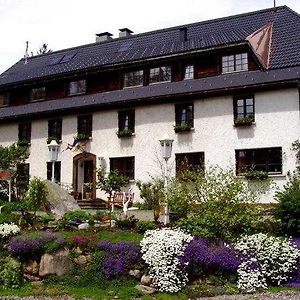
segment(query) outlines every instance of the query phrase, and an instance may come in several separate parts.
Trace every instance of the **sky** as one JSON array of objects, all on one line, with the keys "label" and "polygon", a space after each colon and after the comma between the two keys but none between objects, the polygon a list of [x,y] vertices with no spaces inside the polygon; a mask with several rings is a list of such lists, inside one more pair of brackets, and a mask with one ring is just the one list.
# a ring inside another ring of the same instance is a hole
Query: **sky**
[{"label": "sky", "polygon": [[[0,0],[0,74],[6,70],[24,56],[26,41],[29,41],[29,52],[36,53],[43,43],[47,43],[50,49],[57,50],[94,42],[95,34],[107,31],[118,37],[119,28],[129,27],[135,34],[163,28],[175,26],[252,11],[273,7],[273,0],[151,0],[147,1],[141,0],[84,0]],[[276,0],[276,6],[287,5],[300,14],[300,0]]]}]

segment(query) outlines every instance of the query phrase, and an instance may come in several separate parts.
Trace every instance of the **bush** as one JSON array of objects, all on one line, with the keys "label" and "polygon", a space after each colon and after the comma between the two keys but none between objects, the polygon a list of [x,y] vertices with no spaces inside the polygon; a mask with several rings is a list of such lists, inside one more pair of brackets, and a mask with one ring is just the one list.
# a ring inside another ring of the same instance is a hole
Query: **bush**
[{"label": "bush", "polygon": [[146,232],[143,239],[140,244],[141,246],[142,258],[149,267],[149,273],[153,280],[153,284],[157,287],[160,292],[166,292],[175,293],[183,289],[188,281],[187,273],[184,267],[180,262],[179,259],[184,253],[186,246],[193,238],[188,234],[186,234],[178,229],[174,230],[166,228],[159,230],[152,230]]},{"label": "bush", "polygon": [[53,215],[51,214],[45,214],[38,216],[37,220],[43,223],[48,223],[52,221],[55,221],[55,219]]},{"label": "bush", "polygon": [[184,255],[180,260],[182,264],[188,264],[188,270],[190,277],[196,278],[199,277],[206,277],[212,274],[223,275],[235,274],[241,261],[236,256],[235,250],[233,248],[222,243],[215,244],[206,239],[202,238],[197,238],[187,245],[185,250]]},{"label": "bush", "polygon": [[163,180],[159,179],[153,179],[152,181],[143,183],[139,181],[138,180],[137,185],[140,191],[140,196],[144,201],[144,209],[152,209],[154,214],[154,221],[157,222],[159,218],[160,212],[160,207],[162,203],[164,203],[165,196],[164,193],[164,184]]},{"label": "bush", "polygon": [[275,218],[280,219],[281,225],[283,232],[289,235],[298,236],[300,235],[300,175],[297,171],[292,174],[289,174],[289,178],[288,183],[284,185],[283,190],[275,192],[275,199],[278,203],[276,205],[274,209],[274,214]]},{"label": "bush", "polygon": [[229,170],[223,170],[215,167],[206,169],[205,171],[187,172],[181,175],[171,186],[170,193],[174,199],[178,199],[183,211],[189,216],[176,223],[182,228],[189,231],[192,235],[228,241],[233,240],[242,234],[251,233],[256,232],[258,226],[262,221],[262,217],[259,207],[252,205],[257,199],[260,194],[264,192],[267,187],[263,186],[261,190],[257,189],[253,190],[249,188],[248,184],[241,179],[236,177],[233,171]]},{"label": "bush", "polygon": [[3,211],[0,215],[0,224],[9,223],[18,223],[18,222],[20,218],[18,215],[11,213],[3,213]]},{"label": "bush", "polygon": [[140,220],[136,223],[136,228],[138,232],[143,233],[144,233],[148,230],[153,230],[157,228],[156,224],[154,222],[145,220],[146,221]]},{"label": "bush", "polygon": [[297,268],[297,262],[300,256],[300,252],[292,241],[281,238],[269,236],[265,234],[257,234],[243,237],[235,244],[235,249],[238,253],[242,261],[238,268],[238,285],[239,289],[245,292],[253,292],[257,289],[262,288],[267,288],[268,284],[280,285],[289,279],[292,274]]},{"label": "bush", "polygon": [[28,203],[29,207],[33,209],[35,212],[40,209],[45,209],[45,207],[47,199],[47,191],[45,183],[40,179],[36,177],[35,177],[30,180],[29,185],[28,191],[26,193],[26,202]]},{"label": "bush", "polygon": [[12,258],[8,257],[5,262],[1,269],[2,269],[0,273],[0,278],[3,283],[4,287],[9,289],[10,288],[16,289],[20,287],[22,283],[22,272],[21,263],[18,261]]},{"label": "bush", "polygon": [[136,227],[136,224],[138,220],[133,216],[128,216],[130,217],[126,217],[123,219],[117,219],[116,218],[115,223],[118,228],[125,229],[132,229]]},{"label": "bush", "polygon": [[63,220],[69,222],[71,221],[80,223],[88,221],[93,218],[91,216],[91,215],[83,210],[78,210],[76,211],[72,211],[68,212],[63,215]]}]

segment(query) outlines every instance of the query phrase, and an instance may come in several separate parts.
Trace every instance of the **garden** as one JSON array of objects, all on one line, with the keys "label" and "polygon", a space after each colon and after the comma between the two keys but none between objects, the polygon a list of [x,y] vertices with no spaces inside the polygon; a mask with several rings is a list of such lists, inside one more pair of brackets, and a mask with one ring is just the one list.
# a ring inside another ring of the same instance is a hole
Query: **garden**
[{"label": "garden", "polygon": [[[18,185],[23,189],[18,191],[16,163],[26,159],[26,152],[16,146],[10,149],[0,147],[0,169],[16,170],[13,202],[8,202],[6,193],[2,191],[0,195],[0,296],[54,296],[69,295],[77,299],[193,299],[220,295],[254,294],[264,291],[297,291],[300,286],[300,173],[297,169],[288,175],[287,185],[275,192],[275,203],[271,205],[257,205],[257,199],[273,185],[269,177],[255,170],[249,170],[249,176],[244,178],[235,176],[234,171],[210,166],[204,170],[182,171],[177,177],[170,180],[166,191],[162,179],[154,178],[148,182],[137,182],[143,203],[135,204],[142,210],[152,210],[152,215],[150,220],[137,220],[133,213],[125,216],[122,210],[97,210],[92,213],[84,210],[69,211],[58,217],[49,211],[45,183],[38,178],[31,178],[28,186]],[[115,188],[125,183],[117,174],[105,174],[101,172],[100,184],[110,193],[109,182],[113,182]],[[161,208],[167,203],[171,209],[170,224],[159,223]]]}]

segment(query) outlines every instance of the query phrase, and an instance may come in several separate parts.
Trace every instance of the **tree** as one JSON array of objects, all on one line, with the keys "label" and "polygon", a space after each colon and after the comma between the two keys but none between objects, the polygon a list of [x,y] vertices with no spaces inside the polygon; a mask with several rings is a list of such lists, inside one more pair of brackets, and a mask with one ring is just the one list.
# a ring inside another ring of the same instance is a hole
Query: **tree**
[{"label": "tree", "polygon": [[48,48],[48,44],[47,43],[43,43],[41,47],[38,49],[37,54],[37,55],[41,55],[52,52],[52,51],[53,50]]}]

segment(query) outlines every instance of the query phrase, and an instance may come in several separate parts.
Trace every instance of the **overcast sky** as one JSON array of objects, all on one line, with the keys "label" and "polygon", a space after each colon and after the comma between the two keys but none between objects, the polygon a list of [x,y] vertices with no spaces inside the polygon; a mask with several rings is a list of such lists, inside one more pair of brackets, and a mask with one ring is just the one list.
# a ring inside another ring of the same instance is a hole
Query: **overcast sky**
[{"label": "overcast sky", "polygon": [[[0,0],[0,36],[1,40],[0,51],[0,74],[24,56],[25,50],[25,42],[29,40],[29,51],[35,52],[45,42],[52,50],[57,50],[88,43],[94,42],[96,33],[108,31],[117,37],[119,28],[127,27],[136,33],[144,32],[162,28],[186,24],[199,21],[273,7],[273,0],[144,0],[111,0],[107,1],[93,0]],[[277,6],[285,4],[300,14],[300,0],[276,0]]]}]

